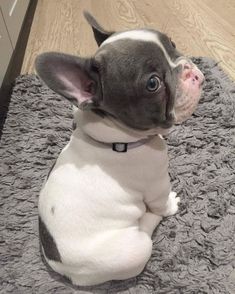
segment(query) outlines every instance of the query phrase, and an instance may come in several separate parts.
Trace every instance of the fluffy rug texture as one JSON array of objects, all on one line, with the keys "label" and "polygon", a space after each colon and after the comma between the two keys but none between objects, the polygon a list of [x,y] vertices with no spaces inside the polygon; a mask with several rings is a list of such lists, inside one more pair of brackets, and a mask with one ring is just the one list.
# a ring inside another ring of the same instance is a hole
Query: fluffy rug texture
[{"label": "fluffy rug texture", "polygon": [[212,60],[204,58],[195,58],[194,60],[205,74],[206,78],[202,99],[194,115],[182,125],[175,126],[166,139],[169,146],[170,172],[173,188],[181,198],[179,212],[174,216],[165,218],[154,232],[152,256],[145,269],[138,277],[124,281],[113,281],[94,287],[74,287],[59,275],[51,271],[43,262],[39,248],[38,231],[38,218],[37,205],[39,192],[51,166],[70,137],[72,122],[72,113],[70,104],[43,85],[35,75],[20,76],[16,81],[1,141],[0,160],[0,234],[0,293],[30,294],[35,293],[101,293],[158,293],[176,294],[211,293],[235,293],[235,180],[234,176],[235,162],[234,121],[235,103],[235,85]]}]

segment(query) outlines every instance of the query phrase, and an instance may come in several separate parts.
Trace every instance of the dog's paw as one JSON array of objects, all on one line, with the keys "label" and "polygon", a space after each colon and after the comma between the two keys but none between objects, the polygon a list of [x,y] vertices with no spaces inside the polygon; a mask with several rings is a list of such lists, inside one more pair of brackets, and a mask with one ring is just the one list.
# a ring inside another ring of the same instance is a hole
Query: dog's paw
[{"label": "dog's paw", "polygon": [[180,201],[180,197],[177,197],[177,193],[172,191],[171,191],[168,197],[167,203],[166,204],[166,208],[163,214],[163,216],[168,216],[173,215],[177,212],[178,208],[178,205]]}]

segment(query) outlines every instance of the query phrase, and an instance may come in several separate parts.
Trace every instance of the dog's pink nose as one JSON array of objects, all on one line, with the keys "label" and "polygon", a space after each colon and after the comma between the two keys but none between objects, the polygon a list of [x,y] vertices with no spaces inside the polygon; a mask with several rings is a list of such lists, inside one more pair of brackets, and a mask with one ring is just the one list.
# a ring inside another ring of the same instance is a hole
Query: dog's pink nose
[{"label": "dog's pink nose", "polygon": [[193,64],[186,63],[183,65],[182,78],[185,82],[187,79],[189,83],[190,80],[193,84],[198,84],[200,87],[204,82],[204,76],[200,70]]}]

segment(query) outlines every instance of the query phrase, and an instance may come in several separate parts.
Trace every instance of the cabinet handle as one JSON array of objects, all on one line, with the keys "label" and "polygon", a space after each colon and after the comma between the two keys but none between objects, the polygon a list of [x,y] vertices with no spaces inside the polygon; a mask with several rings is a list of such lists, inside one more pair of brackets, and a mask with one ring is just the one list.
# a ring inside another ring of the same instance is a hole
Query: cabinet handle
[{"label": "cabinet handle", "polygon": [[9,16],[11,16],[14,10],[18,0],[15,0],[9,12]]}]

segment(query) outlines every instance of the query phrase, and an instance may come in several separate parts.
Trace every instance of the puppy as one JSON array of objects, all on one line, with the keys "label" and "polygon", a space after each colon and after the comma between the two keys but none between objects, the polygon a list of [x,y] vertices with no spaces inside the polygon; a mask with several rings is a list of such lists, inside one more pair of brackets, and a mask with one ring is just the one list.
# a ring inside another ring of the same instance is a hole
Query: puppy
[{"label": "puppy", "polygon": [[46,260],[52,269],[68,278],[76,285],[92,285],[111,280],[127,279],[138,275],[144,268],[151,255],[152,246],[151,235],[163,217],[175,214],[178,207],[179,198],[172,192],[168,172],[168,163],[167,148],[162,137],[173,125],[187,119],[194,111],[198,103],[204,78],[202,73],[189,59],[178,52],[174,44],[165,34],[149,29],[140,29],[114,33],[110,33],[104,30],[88,12],[84,15],[92,28],[99,48],[92,58],[84,58],[58,53],[44,53],[36,59],[36,70],[39,76],[49,87],[70,101],[80,109],[75,112],[76,127],[67,146],[62,150],[41,191],[39,199],[39,230],[42,250]]}]

